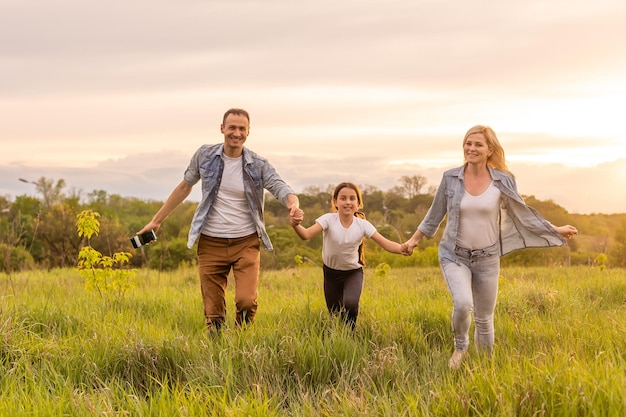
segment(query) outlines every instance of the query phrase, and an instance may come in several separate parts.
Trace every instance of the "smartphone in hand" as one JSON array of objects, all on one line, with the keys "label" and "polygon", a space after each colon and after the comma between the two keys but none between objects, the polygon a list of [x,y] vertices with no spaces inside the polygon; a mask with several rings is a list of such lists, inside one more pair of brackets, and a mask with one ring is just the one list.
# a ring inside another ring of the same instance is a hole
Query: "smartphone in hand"
[{"label": "smartphone in hand", "polygon": [[157,239],[156,232],[155,234],[154,230],[150,230],[150,231],[140,234],[138,234],[130,238],[131,244],[132,244],[134,248],[138,248]]}]

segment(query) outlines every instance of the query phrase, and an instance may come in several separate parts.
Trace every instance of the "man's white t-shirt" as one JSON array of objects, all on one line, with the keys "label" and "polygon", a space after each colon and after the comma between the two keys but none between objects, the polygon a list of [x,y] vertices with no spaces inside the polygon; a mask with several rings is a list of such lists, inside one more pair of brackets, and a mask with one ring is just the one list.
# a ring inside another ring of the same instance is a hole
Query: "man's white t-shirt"
[{"label": "man's white t-shirt", "polygon": [[368,221],[354,216],[352,223],[348,228],[344,228],[340,221],[339,213],[326,213],[315,220],[323,228],[323,241],[322,258],[325,265],[333,269],[346,271],[360,268],[362,266],[359,262],[358,248],[361,244],[361,240],[365,237],[369,238],[376,232],[376,228]]},{"label": "man's white t-shirt", "polygon": [[224,238],[235,238],[247,236],[257,231],[245,193],[243,182],[243,174],[242,157],[233,158],[223,155],[224,165],[224,169],[219,189],[215,201],[210,210],[203,228],[202,233],[208,236]]}]

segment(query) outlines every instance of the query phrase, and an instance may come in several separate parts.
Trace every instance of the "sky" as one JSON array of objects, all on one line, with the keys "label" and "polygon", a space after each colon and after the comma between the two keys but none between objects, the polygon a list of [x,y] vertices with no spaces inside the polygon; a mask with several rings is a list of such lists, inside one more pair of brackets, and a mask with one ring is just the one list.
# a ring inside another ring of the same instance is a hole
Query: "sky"
[{"label": "sky", "polygon": [[[284,180],[298,192],[348,181],[385,190],[398,185],[402,176],[424,176],[428,186],[437,187],[444,170],[463,163],[462,142],[465,132],[476,124],[490,125],[498,135],[521,194],[554,201],[572,213],[626,213],[626,136],[623,116],[626,106],[626,5],[623,0],[574,1],[570,0],[452,0],[299,0],[136,0],[132,1],[38,0],[0,0],[0,196],[36,195],[32,182],[41,178],[66,180],[67,190],[87,195],[94,190],[163,202],[181,178],[191,157],[199,145],[224,141],[219,129],[223,113],[233,106],[250,111],[252,128],[245,146],[268,158]],[[190,199],[199,201],[201,187],[196,186]]]}]

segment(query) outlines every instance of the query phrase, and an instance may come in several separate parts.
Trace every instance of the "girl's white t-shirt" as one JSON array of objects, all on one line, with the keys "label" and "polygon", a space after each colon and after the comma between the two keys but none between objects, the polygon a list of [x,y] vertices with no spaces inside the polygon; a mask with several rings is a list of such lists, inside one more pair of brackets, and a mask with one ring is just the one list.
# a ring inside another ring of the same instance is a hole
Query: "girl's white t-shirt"
[{"label": "girl's white t-shirt", "polygon": [[322,258],[325,265],[333,269],[340,270],[351,270],[360,268],[362,266],[359,262],[358,249],[364,236],[369,238],[376,232],[376,228],[367,220],[355,217],[348,228],[344,228],[340,221],[339,213],[326,213],[315,220],[323,228],[323,241]]}]

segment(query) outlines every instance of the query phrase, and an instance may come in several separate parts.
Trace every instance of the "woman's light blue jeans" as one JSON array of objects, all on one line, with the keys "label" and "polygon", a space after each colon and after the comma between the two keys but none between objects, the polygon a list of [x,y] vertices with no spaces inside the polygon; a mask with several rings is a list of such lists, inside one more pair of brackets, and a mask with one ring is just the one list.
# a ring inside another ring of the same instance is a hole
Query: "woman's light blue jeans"
[{"label": "woman's light blue jeans", "polygon": [[474,342],[479,351],[487,351],[490,355],[494,342],[494,313],[498,289],[498,281],[500,273],[500,256],[496,245],[487,248],[478,250],[470,250],[457,247],[455,251],[460,263],[456,263],[448,260],[442,260],[441,268],[453,301],[452,324],[454,335],[455,348],[459,350],[466,350],[469,346],[469,332],[471,324],[471,316],[473,311],[475,325]]}]

